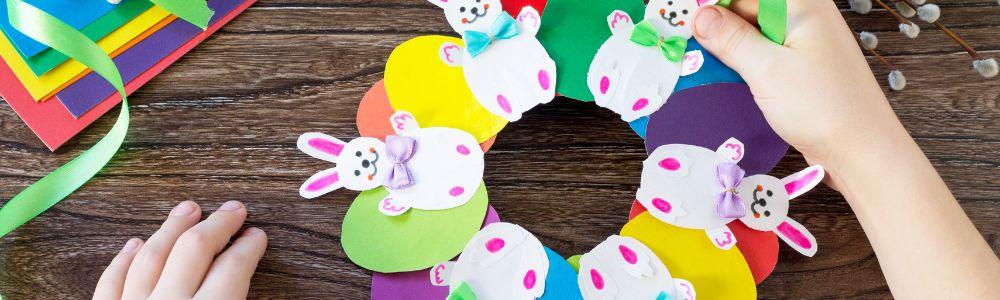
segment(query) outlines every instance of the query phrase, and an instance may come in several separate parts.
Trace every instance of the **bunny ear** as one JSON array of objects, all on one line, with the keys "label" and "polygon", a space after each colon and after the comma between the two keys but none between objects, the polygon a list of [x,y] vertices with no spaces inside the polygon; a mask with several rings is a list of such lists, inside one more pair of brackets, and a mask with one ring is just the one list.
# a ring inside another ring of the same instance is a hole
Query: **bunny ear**
[{"label": "bunny ear", "polygon": [[314,132],[301,134],[297,142],[297,147],[305,153],[313,157],[335,163],[346,145],[346,143],[339,139],[325,134]]},{"label": "bunny ear", "polygon": [[438,52],[440,60],[447,65],[453,67],[460,67],[462,63],[463,48],[456,44],[449,42],[445,42],[441,44]]},{"label": "bunny ear", "polygon": [[335,168],[331,168],[317,173],[306,180],[300,188],[300,195],[305,198],[310,199],[323,195],[343,187],[343,185]]},{"label": "bunny ear", "polygon": [[820,182],[821,182],[825,174],[823,167],[819,165],[815,165],[781,179],[781,182],[784,186],[786,191],[789,196],[789,199],[793,199],[815,187]]},{"label": "bunny ear", "polygon": [[786,219],[786,220],[778,225],[774,231],[781,239],[794,249],[804,255],[810,257],[814,256],[817,251],[817,245],[815,237],[801,224],[789,218]]},{"label": "bunny ear", "polygon": [[442,9],[444,9],[446,6],[449,0],[427,0],[431,3],[437,6]]}]

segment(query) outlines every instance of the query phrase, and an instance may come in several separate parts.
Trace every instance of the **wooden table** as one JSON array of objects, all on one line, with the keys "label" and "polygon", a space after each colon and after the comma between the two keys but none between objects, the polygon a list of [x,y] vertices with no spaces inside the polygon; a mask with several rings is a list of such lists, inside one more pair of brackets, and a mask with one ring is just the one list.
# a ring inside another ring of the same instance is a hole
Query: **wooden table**
[{"label": "wooden table", "polygon": [[[255,277],[250,295],[255,298],[368,298],[371,274],[349,262],[339,244],[341,221],[356,192],[339,192],[311,201],[298,198],[297,189],[303,180],[326,165],[295,150],[295,140],[302,131],[320,131],[342,136],[356,136],[355,112],[362,94],[381,77],[387,56],[398,43],[423,34],[452,34],[438,8],[420,0],[299,0],[262,0],[132,96],[132,126],[122,150],[96,178],[54,208],[0,241],[0,292],[7,298],[88,298],[105,265],[128,238],[149,236],[176,202],[192,198],[209,210],[227,200],[242,200],[250,207],[250,225],[263,228],[270,235],[270,247]],[[641,161],[646,157],[642,141],[610,112],[585,103],[560,99],[536,109],[504,130],[488,155],[486,176],[491,202],[506,221],[524,225],[547,245],[565,255],[582,253],[622,227],[638,184]],[[915,41],[898,34],[895,21],[882,9],[863,16],[846,10],[846,1],[838,1],[852,29],[878,32],[881,50],[906,73],[910,84],[903,92],[887,92],[890,102],[996,252],[1000,244],[1000,79],[983,79],[971,70],[968,56],[943,34],[922,21],[923,32]],[[759,287],[760,298],[890,297],[889,291],[865,235],[842,196],[824,187],[797,201],[791,215],[811,229],[824,249],[814,258],[804,258],[783,245],[776,272]],[[4,103],[0,109],[0,199],[6,199],[94,144],[112,125],[115,113],[109,114],[58,151],[51,154]],[[994,0],[941,0],[944,22],[991,58],[1000,53],[1000,8]],[[792,150],[772,173],[783,176],[805,166],[801,155]],[[886,69],[870,58],[875,73],[883,85]],[[558,205],[568,200],[579,205]]]}]

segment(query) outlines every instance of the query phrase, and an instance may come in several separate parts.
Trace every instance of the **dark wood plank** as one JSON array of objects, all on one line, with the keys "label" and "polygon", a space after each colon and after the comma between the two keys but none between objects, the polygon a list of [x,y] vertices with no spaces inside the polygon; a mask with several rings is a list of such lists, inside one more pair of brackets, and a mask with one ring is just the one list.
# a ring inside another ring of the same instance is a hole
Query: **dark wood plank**
[{"label": "dark wood plank", "polygon": [[[395,45],[421,34],[451,34],[436,8],[424,1],[380,0],[263,0],[132,96],[133,124],[124,148],[99,176],[51,210],[0,241],[0,294],[11,299],[88,297],[103,267],[126,239],[150,235],[170,208],[180,200],[193,199],[209,210],[229,199],[245,201],[251,210],[249,225],[261,227],[271,235],[271,245],[253,282],[252,298],[367,298],[371,274],[351,264],[339,246],[340,223],[354,194],[346,191],[311,201],[299,199],[295,191],[302,180],[324,165],[296,151],[294,140],[302,131],[317,130],[350,137],[357,136],[354,120],[358,100],[369,87],[381,78],[386,59]],[[622,227],[638,181],[639,167],[645,155],[641,140],[609,112],[584,103],[561,99],[537,109],[503,131],[488,156],[486,178],[492,203],[504,220],[525,225],[547,245],[567,256],[583,252]],[[995,252],[1000,249],[1000,79],[982,79],[971,70],[969,57],[943,34],[922,23],[922,35],[913,41],[896,32],[895,21],[880,9],[863,16],[846,10],[846,1],[837,1],[852,29],[878,32],[881,50],[907,75],[910,84],[905,91],[886,93],[907,129],[914,135]],[[776,272],[758,288],[761,298],[890,298],[875,257],[855,217],[840,195],[826,187],[798,201],[791,215],[811,229],[824,247],[815,258],[805,258],[783,247]],[[6,199],[95,143],[110,128],[114,117],[104,117],[56,153],[50,153],[4,103],[0,106],[0,199]],[[1000,55],[1000,9],[993,0],[942,0],[943,21],[989,57]],[[801,155],[792,150],[772,173],[786,175],[804,166]],[[871,59],[872,69],[884,85],[886,69]],[[564,200],[581,204],[570,207],[556,204]]]}]

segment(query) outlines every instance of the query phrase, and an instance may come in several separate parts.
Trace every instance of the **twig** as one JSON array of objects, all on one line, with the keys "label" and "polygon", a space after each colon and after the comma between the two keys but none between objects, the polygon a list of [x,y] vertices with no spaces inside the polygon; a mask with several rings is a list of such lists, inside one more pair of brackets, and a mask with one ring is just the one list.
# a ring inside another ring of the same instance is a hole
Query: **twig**
[{"label": "twig", "polygon": [[[966,42],[952,31],[948,28],[939,22],[935,21],[930,23],[935,26],[942,31],[956,42],[975,60],[981,60],[985,58],[980,54]],[[917,9],[915,5],[909,0],[901,0],[901,2],[909,6],[915,10]],[[881,2],[880,0],[874,0]]]}]

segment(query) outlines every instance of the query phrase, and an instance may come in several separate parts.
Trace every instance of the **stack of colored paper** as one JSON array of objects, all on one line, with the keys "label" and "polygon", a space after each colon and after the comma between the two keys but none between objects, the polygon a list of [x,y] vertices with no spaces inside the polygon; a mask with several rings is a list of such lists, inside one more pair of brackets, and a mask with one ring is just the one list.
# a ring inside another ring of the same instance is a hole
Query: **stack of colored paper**
[{"label": "stack of colored paper", "polygon": [[[50,150],[55,150],[121,101],[121,97],[109,83],[83,65],[17,31],[9,22],[6,7],[0,4],[0,95],[13,109]],[[128,93],[132,93],[240,13],[257,0],[208,0],[207,4],[215,12],[206,31],[180,19],[147,0],[124,0],[116,5],[103,0],[61,1],[25,0],[33,5],[79,30],[94,41],[113,58],[122,75]]]}]

